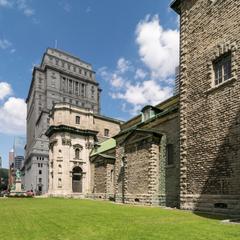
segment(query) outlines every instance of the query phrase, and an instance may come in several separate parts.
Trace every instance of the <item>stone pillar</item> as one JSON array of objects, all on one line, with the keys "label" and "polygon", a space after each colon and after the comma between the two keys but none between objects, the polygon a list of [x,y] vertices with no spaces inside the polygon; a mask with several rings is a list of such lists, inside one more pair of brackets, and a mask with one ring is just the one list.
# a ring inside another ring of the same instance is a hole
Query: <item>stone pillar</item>
[{"label": "stone pillar", "polygon": [[166,206],[166,150],[167,140],[166,135],[163,135],[161,139],[160,146],[159,163],[159,174],[158,178],[159,184],[159,205],[164,206]]},{"label": "stone pillar", "polygon": [[149,164],[148,171],[148,177],[149,181],[148,194],[151,195],[151,204],[154,205],[159,205],[158,195],[159,191],[159,183],[158,179],[159,173],[159,139],[156,138],[155,140],[153,137],[153,141],[151,145],[150,152]]},{"label": "stone pillar", "polygon": [[116,148],[116,158],[114,175],[115,191],[115,198],[116,202],[123,202],[123,193],[125,193],[125,190],[124,185],[127,185],[125,184],[124,183],[123,168],[122,164],[122,160],[124,157],[124,147],[122,146],[117,145]]}]

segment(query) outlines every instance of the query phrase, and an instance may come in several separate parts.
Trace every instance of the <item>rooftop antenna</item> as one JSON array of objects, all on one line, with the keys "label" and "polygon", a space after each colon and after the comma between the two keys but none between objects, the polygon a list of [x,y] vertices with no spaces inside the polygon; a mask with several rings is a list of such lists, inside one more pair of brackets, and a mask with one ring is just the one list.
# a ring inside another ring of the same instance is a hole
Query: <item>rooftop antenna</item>
[{"label": "rooftop antenna", "polygon": [[56,39],[55,42],[55,49],[57,49],[57,44],[58,44]]}]

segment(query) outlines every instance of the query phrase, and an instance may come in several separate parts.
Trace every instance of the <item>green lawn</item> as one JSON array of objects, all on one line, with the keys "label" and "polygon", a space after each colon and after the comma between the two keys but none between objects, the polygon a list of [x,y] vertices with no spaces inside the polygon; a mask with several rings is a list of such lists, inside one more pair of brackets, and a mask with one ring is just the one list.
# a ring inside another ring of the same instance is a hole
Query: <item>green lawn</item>
[{"label": "green lawn", "polygon": [[168,210],[159,208],[141,207],[137,207],[125,205],[119,205],[108,202],[87,200],[63,199],[55,199],[0,199],[0,240],[29,239],[33,240],[36,239],[42,240],[47,239],[56,240],[54,239],[103,240],[112,239],[117,240],[121,239],[141,240],[146,239],[150,240],[154,239],[165,240],[227,240],[240,239],[240,225],[224,224],[218,220],[202,217],[192,213],[178,210]]}]

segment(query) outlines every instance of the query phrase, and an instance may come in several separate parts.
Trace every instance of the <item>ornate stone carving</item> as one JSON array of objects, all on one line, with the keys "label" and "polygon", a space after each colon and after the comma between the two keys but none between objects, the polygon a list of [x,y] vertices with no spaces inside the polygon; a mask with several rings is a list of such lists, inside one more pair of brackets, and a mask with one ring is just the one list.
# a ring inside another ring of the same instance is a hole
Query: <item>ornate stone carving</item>
[{"label": "ornate stone carving", "polygon": [[71,139],[63,138],[62,139],[62,145],[67,145],[71,146]]}]

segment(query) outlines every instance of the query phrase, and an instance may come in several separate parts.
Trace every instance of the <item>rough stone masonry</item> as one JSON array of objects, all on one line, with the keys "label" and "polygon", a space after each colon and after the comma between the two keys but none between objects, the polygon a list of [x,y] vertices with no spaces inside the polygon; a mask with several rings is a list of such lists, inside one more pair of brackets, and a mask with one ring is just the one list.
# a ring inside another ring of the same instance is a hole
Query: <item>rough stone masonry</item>
[{"label": "rough stone masonry", "polygon": [[171,5],[173,9],[179,13],[181,18],[180,51],[180,208],[185,209],[191,209],[240,215],[240,82],[240,74],[239,70],[240,56],[239,48],[240,42],[240,0],[219,0],[215,1],[205,0],[176,0]]}]

